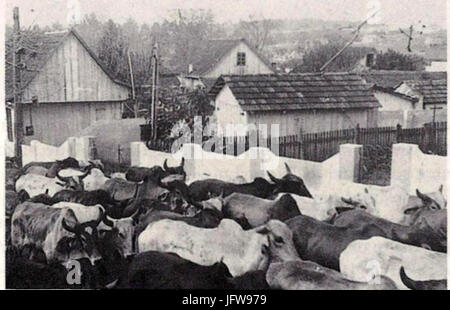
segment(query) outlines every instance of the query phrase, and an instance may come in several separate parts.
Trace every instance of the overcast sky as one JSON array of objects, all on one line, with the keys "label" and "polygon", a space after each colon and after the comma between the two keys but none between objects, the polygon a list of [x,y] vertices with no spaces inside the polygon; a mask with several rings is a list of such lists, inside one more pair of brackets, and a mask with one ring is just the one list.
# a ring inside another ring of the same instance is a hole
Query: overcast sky
[{"label": "overcast sky", "polygon": [[117,22],[122,23],[131,16],[139,23],[151,23],[172,17],[176,8],[212,10],[217,22],[234,22],[248,19],[251,14],[255,19],[268,18],[295,19],[311,18],[354,21],[364,19],[368,14],[370,7],[377,7],[381,8],[378,18],[381,23],[400,25],[406,25],[419,23],[434,24],[446,28],[446,0],[94,0],[6,0],[6,20],[7,24],[12,24],[12,10],[14,6],[18,6],[20,10],[21,24],[28,27],[33,22],[42,26],[50,25],[56,22],[67,25],[68,16],[81,16],[92,12],[102,19],[110,18]]}]

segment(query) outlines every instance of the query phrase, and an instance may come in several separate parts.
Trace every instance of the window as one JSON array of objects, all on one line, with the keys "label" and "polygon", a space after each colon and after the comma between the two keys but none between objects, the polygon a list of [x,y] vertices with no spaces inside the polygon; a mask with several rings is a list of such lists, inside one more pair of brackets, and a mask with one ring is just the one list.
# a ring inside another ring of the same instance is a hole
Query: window
[{"label": "window", "polygon": [[237,66],[245,66],[246,64],[246,54],[242,52],[238,52],[237,55]]},{"label": "window", "polygon": [[95,112],[96,121],[103,120],[107,119],[106,118],[106,108],[96,108]]}]

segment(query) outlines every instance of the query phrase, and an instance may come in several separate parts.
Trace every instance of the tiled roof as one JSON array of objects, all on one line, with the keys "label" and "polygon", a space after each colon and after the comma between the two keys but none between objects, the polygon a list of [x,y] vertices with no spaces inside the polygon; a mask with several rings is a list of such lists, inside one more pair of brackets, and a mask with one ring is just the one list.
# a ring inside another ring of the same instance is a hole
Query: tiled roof
[{"label": "tiled roof", "polygon": [[431,104],[447,104],[447,79],[441,79],[439,80],[410,80],[404,81],[404,83],[419,93],[424,96],[423,103],[424,105]]},{"label": "tiled roof", "polygon": [[375,108],[380,106],[378,102],[371,92],[369,85],[365,84],[357,74],[349,73],[326,73],[322,75],[318,74],[291,74],[287,75],[281,74],[257,75],[229,75],[221,76],[216,82],[210,91],[210,95],[215,97],[226,84],[229,87],[235,97],[244,110],[250,111],[265,110],[287,110],[310,109],[363,108]]},{"label": "tiled roof", "polygon": [[[26,88],[29,83],[33,80],[49,59],[56,50],[70,34],[73,34],[80,42],[105,73],[116,83],[129,87],[130,86],[115,79],[114,78],[100,61],[95,54],[81,37],[76,30],[72,29],[71,30],[48,33],[22,32],[22,43],[28,47],[23,49],[22,50],[22,61],[25,67],[21,72],[21,81],[22,89]],[[12,42],[10,39],[6,44],[5,89],[6,98],[9,99],[13,97],[13,89],[12,85],[13,81],[12,76]]]},{"label": "tiled roof", "polygon": [[396,71],[381,70],[377,71],[373,71],[365,72],[360,73],[361,76],[369,85],[381,88],[393,89],[402,82],[406,80],[427,80],[446,79],[446,72],[437,72],[415,71]]}]

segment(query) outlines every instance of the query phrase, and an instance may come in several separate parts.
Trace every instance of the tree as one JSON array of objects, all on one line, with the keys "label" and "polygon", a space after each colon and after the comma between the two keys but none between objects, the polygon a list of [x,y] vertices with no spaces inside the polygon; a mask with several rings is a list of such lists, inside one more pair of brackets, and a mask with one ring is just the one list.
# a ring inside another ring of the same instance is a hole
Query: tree
[{"label": "tree", "polygon": [[397,52],[393,50],[389,49],[387,52],[383,53],[377,55],[376,61],[374,69],[381,70],[390,70],[411,71],[422,70],[424,69],[425,61],[423,58],[415,55],[407,55]]},{"label": "tree", "polygon": [[235,37],[245,38],[249,43],[259,51],[262,52],[264,48],[269,41],[271,32],[275,26],[275,22],[269,19],[255,20],[254,20],[252,16],[250,21],[241,21],[235,31],[234,34]]},{"label": "tree", "polygon": [[[321,67],[337,53],[342,48],[343,44],[330,43],[319,45],[306,52],[303,57],[302,63],[297,65],[292,72],[319,72]],[[330,72],[349,71],[353,70],[359,62],[367,53],[374,52],[374,48],[362,47],[354,47],[350,46],[336,59],[327,67],[326,71]]]}]

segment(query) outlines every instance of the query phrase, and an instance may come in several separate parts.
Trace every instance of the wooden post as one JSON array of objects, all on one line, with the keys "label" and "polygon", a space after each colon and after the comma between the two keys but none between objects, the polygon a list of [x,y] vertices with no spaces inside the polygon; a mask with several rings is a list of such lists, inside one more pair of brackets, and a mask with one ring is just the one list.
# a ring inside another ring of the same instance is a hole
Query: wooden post
[{"label": "wooden post", "polygon": [[360,133],[361,135],[361,132],[359,122],[356,127],[355,134],[355,142],[356,144],[360,144],[361,140]]},{"label": "wooden post", "polygon": [[132,90],[132,97],[134,105],[135,118],[139,117],[138,116],[138,107],[137,105],[135,91],[134,78],[132,65],[131,58],[129,50],[127,52],[128,63],[129,67],[131,84]]},{"label": "wooden post", "polygon": [[21,50],[19,44],[20,29],[19,12],[19,8],[14,6],[13,15],[14,22],[13,35],[13,61],[12,65],[13,71],[13,81],[14,103],[14,113],[15,115],[14,120],[15,142],[15,152],[16,162],[19,167],[22,167],[22,148],[21,148],[23,141],[23,119],[22,100],[21,77]]},{"label": "wooden post", "polygon": [[397,124],[396,129],[396,143],[401,143],[403,141],[402,132],[402,126],[399,124]]}]

